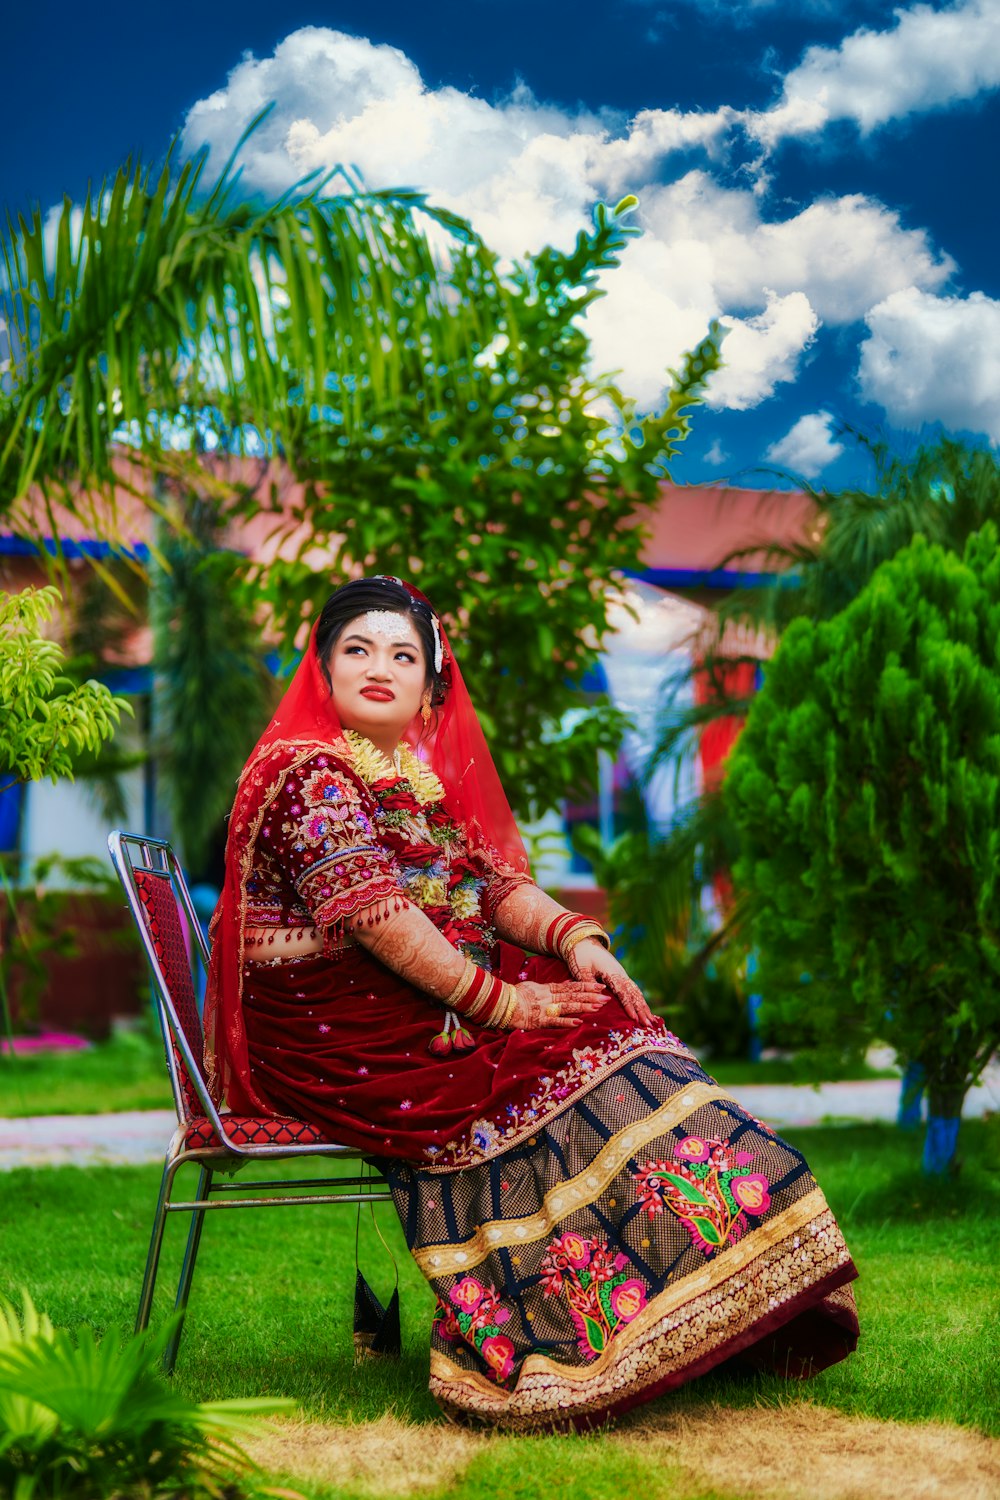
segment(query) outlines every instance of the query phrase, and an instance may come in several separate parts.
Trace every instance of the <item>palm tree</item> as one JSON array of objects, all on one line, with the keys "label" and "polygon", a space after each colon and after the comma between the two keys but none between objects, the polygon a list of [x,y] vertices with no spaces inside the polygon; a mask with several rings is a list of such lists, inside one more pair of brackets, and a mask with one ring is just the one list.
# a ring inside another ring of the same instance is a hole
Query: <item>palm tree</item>
[{"label": "palm tree", "polygon": [[[237,149],[214,188],[203,188],[204,156],[180,163],[169,153],[160,173],[127,165],[78,209],[67,201],[52,224],[37,210],[0,233],[0,312],[9,348],[0,348],[0,512],[17,528],[56,536],[65,511],[115,539],[115,488],[127,485],[173,529],[158,533],[153,559],[168,578],[167,537],[187,534],[190,496],[203,498],[210,478],[200,450],[210,432],[221,454],[255,451],[283,460],[306,492],[299,512],[278,512],[268,498],[221,485],[228,514],[269,509],[290,547],[320,545],[333,560],[320,577],[300,551],[271,565],[256,592],[288,644],[334,571],[378,563],[377,571],[402,572],[417,558],[422,580],[460,631],[472,628],[482,687],[516,680],[525,625],[534,632],[540,687],[485,703],[501,760],[523,807],[558,796],[621,730],[606,704],[589,705],[587,723],[556,755],[537,751],[547,719],[558,720],[607,628],[607,576],[630,566],[642,531],[616,521],[653,499],[706,377],[718,365],[718,328],[683,362],[661,410],[641,414],[609,379],[586,370],[588,340],[580,319],[634,228],[624,220],[635,200],[595,207],[595,227],[565,253],[548,247],[507,271],[464,222],[406,189],[369,193],[343,171],[306,181],[272,204],[249,202],[238,195]],[[516,630],[498,633],[488,617],[501,591]],[[608,404],[620,420],[621,443],[609,440]],[[205,580],[201,567],[184,572],[192,586]],[[458,527],[469,544],[455,555]],[[123,565],[140,566],[120,547]]]},{"label": "palm tree", "polygon": [[[66,200],[53,224],[36,208],[0,234],[0,513],[17,531],[55,539],[54,572],[67,585],[59,538],[61,518],[74,515],[115,549],[111,561],[90,558],[99,586],[85,590],[72,630],[79,653],[98,658],[115,604],[135,610],[147,573],[118,535],[115,492],[129,487],[158,517],[151,575],[157,697],[155,732],[174,829],[186,857],[201,864],[208,830],[228,805],[235,777],[263,717],[269,690],[252,608],[237,587],[241,560],[215,551],[223,519],[260,503],[233,485],[208,484],[202,458],[208,429],[223,451],[241,451],[250,439],[307,467],[312,427],[335,405],[339,433],[351,443],[385,412],[398,412],[418,383],[431,410],[443,400],[444,371],[459,362],[471,365],[483,334],[476,295],[446,296],[429,229],[445,239],[453,283],[495,299],[504,295],[491,257],[463,222],[405,189],[367,193],[346,174],[308,181],[276,202],[258,206],[237,196],[236,150],[214,188],[203,188],[204,156],[178,163],[172,148],[158,173],[128,162],[79,207]],[[109,812],[117,805],[112,775],[99,784]],[[169,751],[183,721],[185,754]]]},{"label": "palm tree", "polygon": [[[286,452],[302,443],[318,409],[335,403],[347,439],[401,399],[416,368],[433,404],[449,360],[468,358],[481,322],[475,298],[443,300],[440,271],[427,230],[432,224],[468,280],[502,296],[492,259],[461,219],[427,205],[423,195],[406,190],[367,192],[346,178],[346,191],[331,192],[332,177],[308,180],[275,202],[259,206],[237,196],[236,151],[211,192],[203,190],[204,155],[177,164],[173,147],[158,174],[129,161],[79,207],[67,199],[52,223],[37,208],[0,233],[0,375],[0,509],[30,527],[24,503],[32,489],[105,530],[110,522],[92,507],[95,490],[111,503],[115,486],[123,484],[122,445],[146,469],[171,473],[180,465],[177,440],[207,416],[237,448],[252,425],[266,444],[276,435]],[[143,482],[143,498],[150,504],[151,484]]]}]

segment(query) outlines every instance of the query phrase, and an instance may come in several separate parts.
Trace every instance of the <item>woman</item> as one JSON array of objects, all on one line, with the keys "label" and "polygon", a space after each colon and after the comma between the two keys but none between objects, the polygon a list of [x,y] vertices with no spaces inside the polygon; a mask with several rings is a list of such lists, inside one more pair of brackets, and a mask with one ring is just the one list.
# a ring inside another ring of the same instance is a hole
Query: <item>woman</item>
[{"label": "woman", "polygon": [[210,1076],[234,1112],[303,1118],[337,1141],[366,1149],[386,1174],[411,1252],[439,1297],[432,1335],[431,1389],[447,1413],[515,1429],[593,1423],[669,1389],[737,1354],[786,1374],[807,1374],[843,1357],[856,1343],[852,1261],[828,1207],[800,1155],[742,1109],[650,1011],[595,923],[561,908],[532,883],[524,850],[448,642],[423,595],[396,580],[380,578],[347,583],[325,605],[292,685],[241,776],[230,826],[225,889],[216,914],[206,1022]]}]

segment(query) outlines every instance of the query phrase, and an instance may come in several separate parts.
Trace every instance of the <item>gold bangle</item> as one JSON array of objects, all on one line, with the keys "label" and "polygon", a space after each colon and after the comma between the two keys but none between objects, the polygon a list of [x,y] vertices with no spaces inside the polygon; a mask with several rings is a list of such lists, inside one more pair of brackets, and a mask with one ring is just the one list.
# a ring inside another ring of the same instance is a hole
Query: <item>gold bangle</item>
[{"label": "gold bangle", "polygon": [[573,928],[560,943],[560,957],[566,960],[570,952],[582,941],[592,939],[598,941],[605,949],[610,950],[610,940],[602,927],[596,921],[585,925],[579,925]]},{"label": "gold bangle", "polygon": [[483,1024],[494,1029],[511,1029],[510,1022],[518,1002],[516,987],[503,981],[500,997],[491,1014]]},{"label": "gold bangle", "polygon": [[477,974],[477,967],[473,961],[466,956],[464,969],[458,981],[452,990],[444,999],[442,1003],[446,1009],[457,1010],[461,1001],[472,986]]}]

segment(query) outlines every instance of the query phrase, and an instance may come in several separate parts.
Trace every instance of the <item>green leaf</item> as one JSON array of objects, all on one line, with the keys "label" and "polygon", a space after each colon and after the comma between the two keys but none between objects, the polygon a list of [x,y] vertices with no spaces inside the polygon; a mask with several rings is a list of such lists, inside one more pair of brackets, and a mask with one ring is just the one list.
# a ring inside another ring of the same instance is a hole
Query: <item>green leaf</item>
[{"label": "green leaf", "polygon": [[597,1352],[601,1352],[605,1346],[605,1332],[602,1324],[587,1313],[582,1313],[582,1319],[590,1347]]},{"label": "green leaf", "polygon": [[667,1172],[657,1174],[673,1185],[680,1193],[687,1202],[698,1205],[708,1205],[712,1202],[703,1192],[678,1174]]}]

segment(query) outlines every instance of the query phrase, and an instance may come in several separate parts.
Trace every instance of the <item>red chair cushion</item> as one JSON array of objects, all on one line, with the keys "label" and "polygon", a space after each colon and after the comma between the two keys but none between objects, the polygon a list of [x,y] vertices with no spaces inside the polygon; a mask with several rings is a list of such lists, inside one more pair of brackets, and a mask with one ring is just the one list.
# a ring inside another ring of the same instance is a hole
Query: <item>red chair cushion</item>
[{"label": "red chair cushion", "polygon": [[[280,1146],[330,1143],[319,1129],[305,1122],[291,1118],[259,1117],[223,1113],[221,1119],[226,1137],[238,1145],[273,1145]],[[191,1121],[185,1140],[185,1148],[217,1147],[219,1142],[210,1120],[202,1115]]]}]

